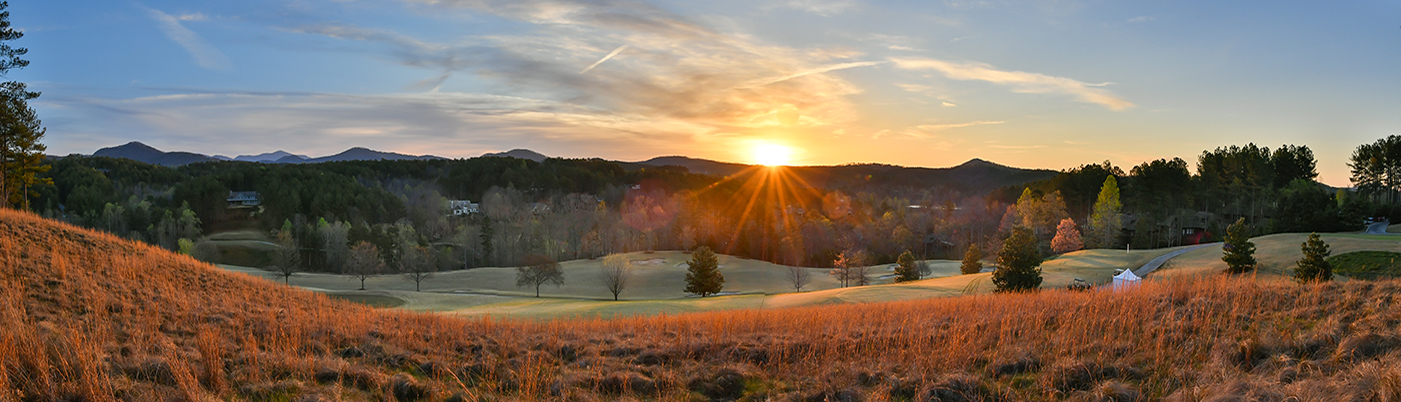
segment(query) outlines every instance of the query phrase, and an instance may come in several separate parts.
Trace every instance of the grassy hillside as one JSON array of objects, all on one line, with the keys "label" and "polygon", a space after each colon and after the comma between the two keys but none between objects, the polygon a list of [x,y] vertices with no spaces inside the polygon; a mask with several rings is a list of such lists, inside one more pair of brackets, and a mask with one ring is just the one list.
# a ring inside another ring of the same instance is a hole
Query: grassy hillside
[{"label": "grassy hillside", "polygon": [[1231,279],[1156,281],[1124,292],[1043,292],[781,309],[745,310],[610,320],[500,321],[372,309],[219,269],[143,245],[9,211],[0,211],[0,328],[0,400],[400,400],[780,400],[1214,400],[1397,400],[1401,395],[1401,339],[1394,323],[1401,321],[1401,282],[1355,282],[1302,286],[1281,282],[1258,283]]},{"label": "grassy hillside", "polygon": [[[1255,256],[1259,268],[1257,276],[1273,279],[1291,277],[1296,263],[1302,257],[1301,244],[1308,238],[1308,234],[1295,233],[1262,236],[1250,240],[1258,247]],[[1206,247],[1201,249],[1190,251],[1170,261],[1154,274],[1163,277],[1209,275],[1223,272],[1227,265],[1221,260],[1222,252],[1221,247]],[[1332,254],[1337,255],[1356,251],[1371,250],[1401,252],[1401,236],[1352,234],[1321,234],[1322,240],[1329,244]]]}]

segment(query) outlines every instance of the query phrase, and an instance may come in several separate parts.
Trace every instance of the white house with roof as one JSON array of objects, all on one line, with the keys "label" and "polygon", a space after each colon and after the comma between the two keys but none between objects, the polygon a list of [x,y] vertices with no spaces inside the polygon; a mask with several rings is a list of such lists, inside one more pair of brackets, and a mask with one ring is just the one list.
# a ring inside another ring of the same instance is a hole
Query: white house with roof
[{"label": "white house with roof", "polygon": [[259,193],[255,191],[231,191],[227,199],[229,209],[230,208],[255,207],[261,204]]}]

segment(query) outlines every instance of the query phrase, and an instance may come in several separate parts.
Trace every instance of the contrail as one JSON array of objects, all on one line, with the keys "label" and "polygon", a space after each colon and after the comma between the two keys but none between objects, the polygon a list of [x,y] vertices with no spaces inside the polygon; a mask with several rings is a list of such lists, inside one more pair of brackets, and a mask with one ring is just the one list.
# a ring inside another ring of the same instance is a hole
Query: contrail
[{"label": "contrail", "polygon": [[851,68],[869,66],[887,63],[886,61],[867,61],[829,65],[807,70],[781,77],[752,80],[736,88],[740,89],[745,89],[759,87],[809,75]]},{"label": "contrail", "polygon": [[615,49],[599,60],[580,71],[579,74],[583,74],[591,70],[602,63],[610,59],[622,51],[627,48],[627,45],[622,45]]}]

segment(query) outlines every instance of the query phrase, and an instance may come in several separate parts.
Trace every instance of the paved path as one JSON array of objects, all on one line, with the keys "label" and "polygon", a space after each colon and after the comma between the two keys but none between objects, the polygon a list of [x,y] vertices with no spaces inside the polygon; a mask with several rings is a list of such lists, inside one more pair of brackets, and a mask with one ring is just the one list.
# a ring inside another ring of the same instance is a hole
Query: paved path
[{"label": "paved path", "polygon": [[1214,243],[1210,243],[1197,245],[1173,251],[1155,258],[1133,272],[1141,278],[1159,268],[1170,259],[1187,252],[1207,247],[1213,247],[1220,248],[1223,243],[1218,242]]},{"label": "paved path", "polygon": [[1371,224],[1367,227],[1365,234],[1381,234],[1385,235],[1388,234],[1387,229],[1390,224],[1389,222],[1384,221]]}]

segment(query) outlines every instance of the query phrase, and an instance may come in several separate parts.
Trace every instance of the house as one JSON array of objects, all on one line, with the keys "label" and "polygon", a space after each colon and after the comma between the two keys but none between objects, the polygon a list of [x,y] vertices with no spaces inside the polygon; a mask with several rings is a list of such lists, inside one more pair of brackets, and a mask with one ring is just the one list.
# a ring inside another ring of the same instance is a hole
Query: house
[{"label": "house", "polygon": [[480,212],[480,203],[473,203],[468,200],[448,200],[447,205],[448,209],[451,211],[453,216],[463,216],[471,214],[475,214]]},{"label": "house", "polygon": [[1182,232],[1181,245],[1193,245],[1200,244],[1207,239],[1209,235],[1205,227],[1183,227]]},{"label": "house", "polygon": [[260,205],[260,198],[258,192],[254,191],[231,191],[227,200],[229,209],[230,208],[255,207]]}]

